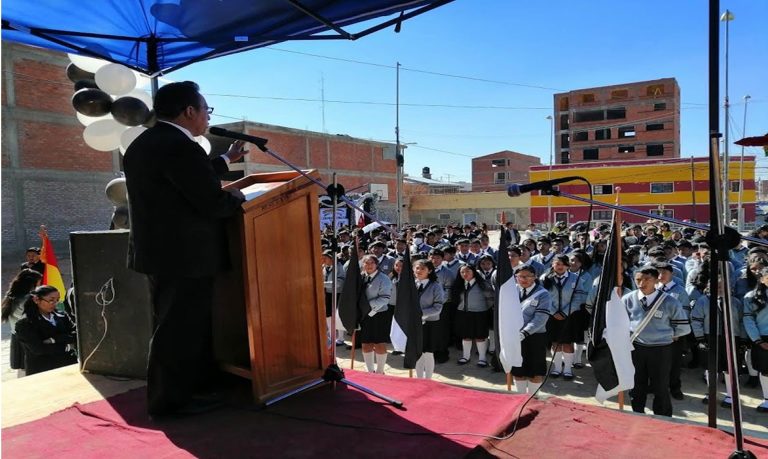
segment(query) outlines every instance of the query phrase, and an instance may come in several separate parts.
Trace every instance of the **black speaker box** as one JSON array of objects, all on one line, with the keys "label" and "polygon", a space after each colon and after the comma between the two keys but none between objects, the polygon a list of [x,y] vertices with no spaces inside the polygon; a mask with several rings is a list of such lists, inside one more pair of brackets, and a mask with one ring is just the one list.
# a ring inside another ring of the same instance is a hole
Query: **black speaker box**
[{"label": "black speaker box", "polygon": [[150,285],[145,275],[130,270],[125,266],[128,242],[128,229],[96,232],[70,232],[70,248],[74,286],[75,314],[77,325],[78,347],[81,370],[85,372],[142,379],[146,378],[147,357],[153,326]]}]

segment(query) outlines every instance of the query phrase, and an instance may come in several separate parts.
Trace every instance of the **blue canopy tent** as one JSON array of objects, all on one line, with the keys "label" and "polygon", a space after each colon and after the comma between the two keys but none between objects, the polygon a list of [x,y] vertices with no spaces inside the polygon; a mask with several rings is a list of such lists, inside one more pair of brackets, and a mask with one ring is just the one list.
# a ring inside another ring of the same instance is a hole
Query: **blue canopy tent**
[{"label": "blue canopy tent", "polygon": [[[453,0],[134,0],[80,0],[5,0],[2,6],[2,39],[35,46],[94,57],[118,63],[151,76],[168,73],[196,62],[288,41],[301,40],[354,40],[393,25],[398,28],[401,22],[448,3]],[[343,27],[377,19],[384,20],[355,33],[347,32]]]}]

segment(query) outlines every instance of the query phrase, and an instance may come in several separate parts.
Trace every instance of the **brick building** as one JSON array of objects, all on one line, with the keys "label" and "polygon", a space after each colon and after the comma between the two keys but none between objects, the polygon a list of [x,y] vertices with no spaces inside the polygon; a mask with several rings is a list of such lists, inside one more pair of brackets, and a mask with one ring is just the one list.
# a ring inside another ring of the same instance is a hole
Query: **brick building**
[{"label": "brick building", "polygon": [[495,191],[504,191],[509,183],[527,183],[529,167],[542,164],[538,157],[506,150],[500,152],[478,157],[472,159],[472,192]]},{"label": "brick building", "polygon": [[100,152],[87,147],[82,136],[84,127],[77,120],[70,100],[74,92],[72,81],[68,80],[65,70],[70,61],[65,54],[4,42],[2,48],[2,255],[22,262],[25,247],[41,245],[38,230],[40,224],[47,225],[53,245],[66,254],[70,232],[77,230],[108,230],[113,207],[104,192],[107,183],[118,176],[120,157],[119,152]]},{"label": "brick building", "polygon": [[555,164],[578,163],[588,161],[625,160],[637,160],[651,157],[680,158],[680,89],[674,77],[655,80],[576,90],[554,95]]}]

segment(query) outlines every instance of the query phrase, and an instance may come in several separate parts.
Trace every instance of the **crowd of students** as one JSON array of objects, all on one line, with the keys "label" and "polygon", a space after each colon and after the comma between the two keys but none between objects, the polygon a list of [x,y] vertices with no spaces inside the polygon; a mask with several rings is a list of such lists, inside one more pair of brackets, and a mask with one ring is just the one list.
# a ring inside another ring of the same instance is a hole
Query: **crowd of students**
[{"label": "crowd of students", "polygon": [[[342,229],[338,235],[339,255],[327,250],[323,255],[328,324],[330,328],[332,284],[342,291],[351,252],[357,243],[366,296],[371,304],[371,313],[361,321],[355,338],[361,342],[366,369],[383,374],[387,358],[387,344],[395,332],[392,325],[405,248],[409,246],[423,314],[424,353],[417,364],[417,377],[431,378],[435,364],[448,362],[450,345],[462,351],[456,365],[468,365],[477,354],[476,366],[502,369],[495,357],[493,314],[498,263],[509,263],[519,290],[524,323],[520,331],[523,365],[511,369],[518,392],[535,394],[545,377],[574,380],[574,371],[584,367],[586,347],[610,230],[606,223],[595,228],[555,226],[552,232],[544,232],[531,225],[521,232],[511,223],[502,228],[511,241],[507,260],[499,260],[496,247],[490,246],[487,227],[473,223],[461,226],[412,225],[395,232],[380,228],[367,234],[360,229]],[[685,399],[680,376],[682,367],[701,368],[704,377],[709,341],[709,248],[702,233],[689,229],[675,231],[667,223],[622,226],[622,268],[624,294],[621,300],[629,317],[633,343],[632,362],[635,368],[635,384],[630,394],[634,411],[643,412],[648,394],[653,394],[652,412],[659,415],[672,416],[672,399]],[[762,389],[764,401],[756,408],[759,413],[768,411],[768,249],[760,244],[736,246],[730,253],[731,297],[734,331],[738,345],[738,368],[749,376],[744,385]],[[719,374],[727,370],[721,324],[717,345]],[[725,407],[732,403],[730,381],[725,373],[726,393],[721,403]],[[768,225],[753,232],[751,236],[768,240]],[[335,344],[344,346],[345,331],[338,324]],[[323,242],[325,248],[332,248],[333,232],[326,229]],[[331,277],[334,259],[337,264],[337,279]],[[393,355],[401,354],[403,349],[395,347]]]}]

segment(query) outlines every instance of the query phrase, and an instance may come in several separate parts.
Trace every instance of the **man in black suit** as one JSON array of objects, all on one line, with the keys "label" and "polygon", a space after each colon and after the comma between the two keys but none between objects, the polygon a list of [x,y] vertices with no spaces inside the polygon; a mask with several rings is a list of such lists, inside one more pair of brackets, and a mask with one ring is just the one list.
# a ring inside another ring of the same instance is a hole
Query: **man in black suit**
[{"label": "man in black suit", "polygon": [[207,389],[214,368],[211,332],[211,317],[215,275],[228,267],[227,244],[223,223],[225,218],[235,215],[244,200],[242,192],[222,190],[218,175],[228,170],[227,163],[241,158],[245,153],[242,142],[235,142],[225,155],[211,160],[194,138],[205,133],[211,111],[195,82],[170,83],[159,89],[155,97],[154,106],[158,120],[157,124],[140,135],[127,149],[124,161],[131,224],[128,253],[128,268],[148,275],[152,286],[155,328],[150,345],[147,381],[149,415],[192,414],[212,407],[211,399],[198,395]]}]

